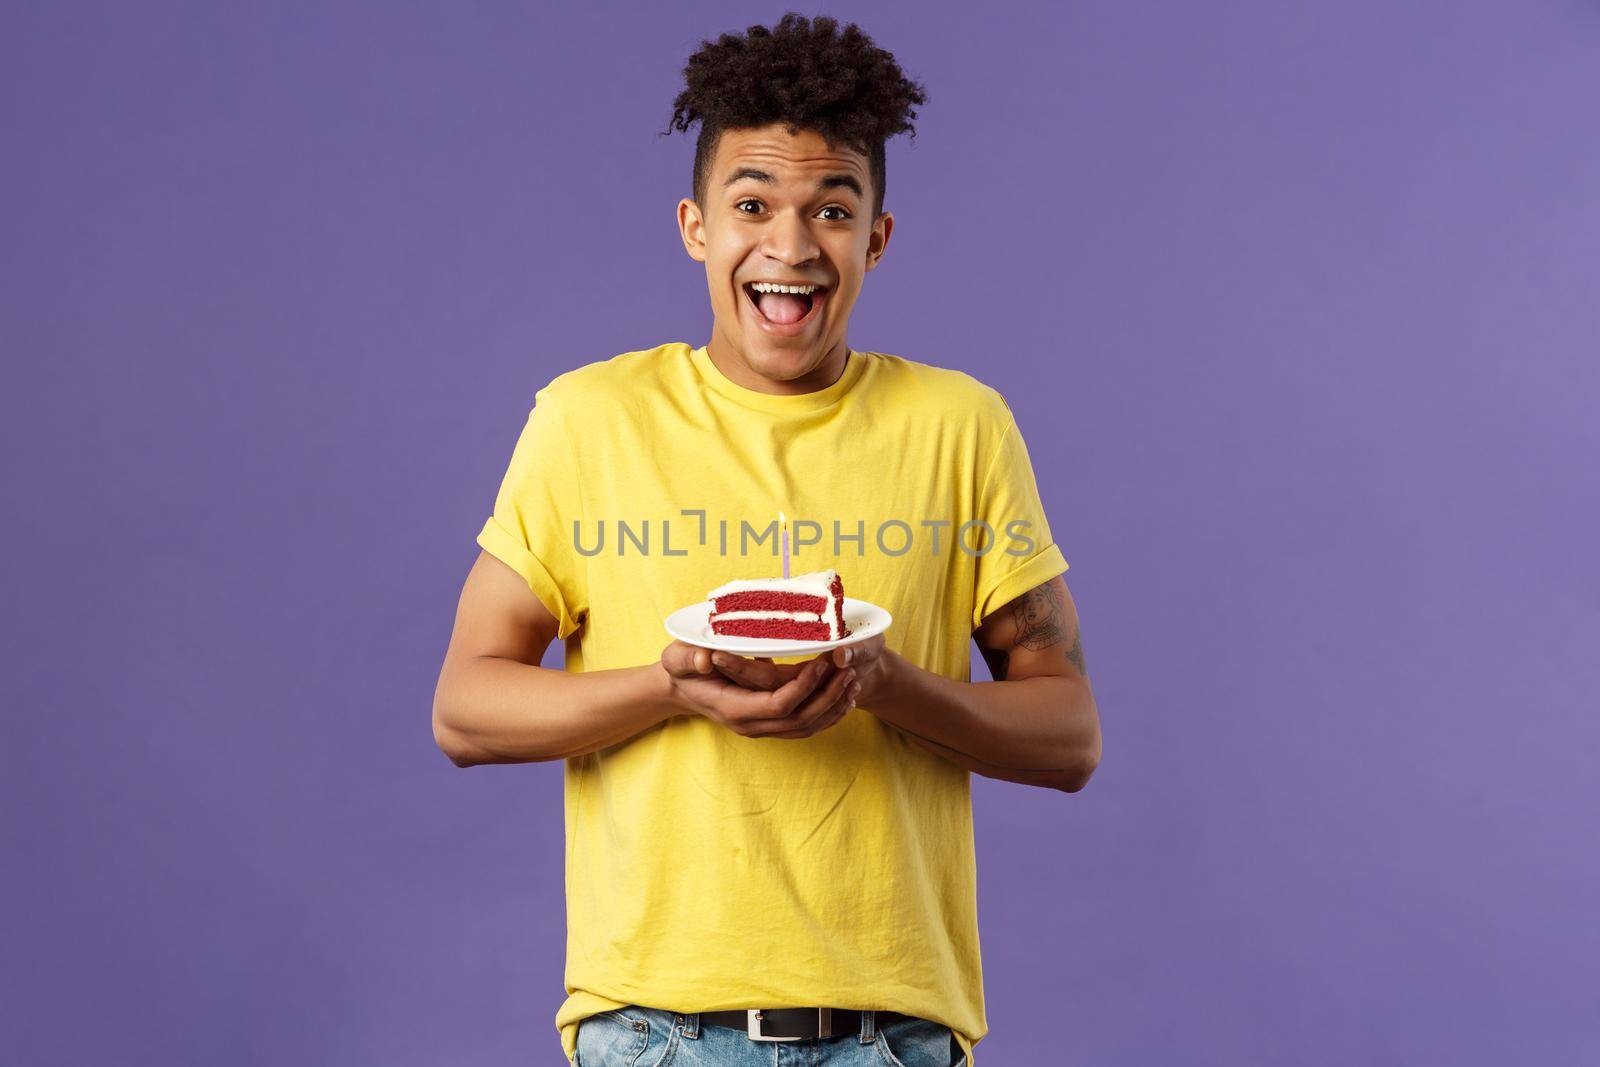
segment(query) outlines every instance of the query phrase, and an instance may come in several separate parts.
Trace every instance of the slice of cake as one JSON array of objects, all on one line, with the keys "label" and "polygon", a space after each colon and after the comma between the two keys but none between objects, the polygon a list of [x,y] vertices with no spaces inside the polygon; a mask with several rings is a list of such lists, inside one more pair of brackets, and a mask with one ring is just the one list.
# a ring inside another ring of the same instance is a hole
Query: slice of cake
[{"label": "slice of cake", "polygon": [[718,587],[706,595],[711,604],[710,627],[716,635],[812,641],[827,641],[849,636],[850,632],[844,621],[842,580],[835,570],[829,569],[789,578],[735,580]]}]

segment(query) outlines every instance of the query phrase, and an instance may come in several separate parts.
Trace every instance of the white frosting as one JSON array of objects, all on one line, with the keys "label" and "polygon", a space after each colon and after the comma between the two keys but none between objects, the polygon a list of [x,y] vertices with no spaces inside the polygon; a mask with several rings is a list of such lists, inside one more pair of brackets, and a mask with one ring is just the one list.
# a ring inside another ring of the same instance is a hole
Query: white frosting
[{"label": "white frosting", "polygon": [[745,579],[731,581],[714,589],[707,594],[707,599],[712,600],[731,593],[751,591],[770,591],[800,593],[831,598],[831,585],[837,573],[831,568],[789,578]]}]

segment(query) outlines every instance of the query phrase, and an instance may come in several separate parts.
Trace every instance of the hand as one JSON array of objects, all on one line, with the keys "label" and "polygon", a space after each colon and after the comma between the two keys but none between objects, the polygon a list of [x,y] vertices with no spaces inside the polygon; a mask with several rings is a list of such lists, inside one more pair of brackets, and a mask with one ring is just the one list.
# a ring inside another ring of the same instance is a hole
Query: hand
[{"label": "hand", "polygon": [[[744,657],[722,651],[712,652],[711,665],[726,677],[744,687],[753,690],[777,690],[811,664],[824,662],[829,670],[846,670],[854,674],[857,691],[851,702],[855,704],[869,704],[880,698],[892,683],[888,679],[892,660],[886,655],[885,637],[880,634],[866,640],[832,650],[811,660],[793,664],[776,664],[768,657]],[[833,721],[835,722],[851,709],[847,707]]]},{"label": "hand", "polygon": [[660,660],[672,686],[672,699],[690,713],[703,715],[747,737],[806,738],[835,724],[855,704],[855,672],[850,669],[838,670],[822,656],[802,664],[781,665],[733,656],[746,664],[764,664],[757,669],[732,667],[759,684],[746,685],[734,680],[713,662],[713,651],[675,640],[664,649]]},{"label": "hand", "polygon": [[857,701],[868,705],[880,694],[886,684],[887,665],[884,636],[880,634],[866,640],[832,650],[810,660],[794,664],[775,664],[768,657],[745,657],[719,651],[712,654],[712,665],[729,679],[747,688],[757,690],[774,690],[792,678],[810,663],[827,662],[831,668],[852,670],[860,687]]},{"label": "hand", "polygon": [[871,638],[825,652],[837,668],[853,670],[860,688],[857,700],[868,707],[883,697],[891,684],[888,679],[891,661],[887,654],[884,634],[877,634]]}]

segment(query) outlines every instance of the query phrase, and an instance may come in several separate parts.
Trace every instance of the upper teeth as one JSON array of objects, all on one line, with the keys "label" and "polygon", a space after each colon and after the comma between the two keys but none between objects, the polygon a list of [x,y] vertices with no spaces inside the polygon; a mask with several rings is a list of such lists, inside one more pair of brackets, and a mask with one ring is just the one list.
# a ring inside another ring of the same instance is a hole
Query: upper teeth
[{"label": "upper teeth", "polygon": [[814,285],[787,285],[763,282],[751,283],[751,288],[759,292],[772,292],[802,294],[811,294],[819,287]]}]

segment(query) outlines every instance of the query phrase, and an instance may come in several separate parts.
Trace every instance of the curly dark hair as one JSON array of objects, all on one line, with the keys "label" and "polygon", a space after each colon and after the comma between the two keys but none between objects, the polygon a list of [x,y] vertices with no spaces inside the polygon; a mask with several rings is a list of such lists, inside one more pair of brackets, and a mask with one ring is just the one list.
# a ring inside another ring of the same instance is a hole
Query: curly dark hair
[{"label": "curly dark hair", "polygon": [[693,198],[704,206],[712,158],[723,131],[784,123],[792,135],[805,128],[821,135],[832,151],[842,144],[868,157],[874,193],[874,217],[882,213],[886,184],[885,140],[904,131],[915,140],[915,106],[927,103],[923,86],[906,78],[892,54],[877,47],[853,22],[838,32],[838,21],[825,15],[811,19],[790,11],[772,28],[750,25],[743,36],[725,33],[715,41],[703,41],[684,69],[686,88],[675,98],[673,117],[663,135],[701,121],[693,168]]}]

